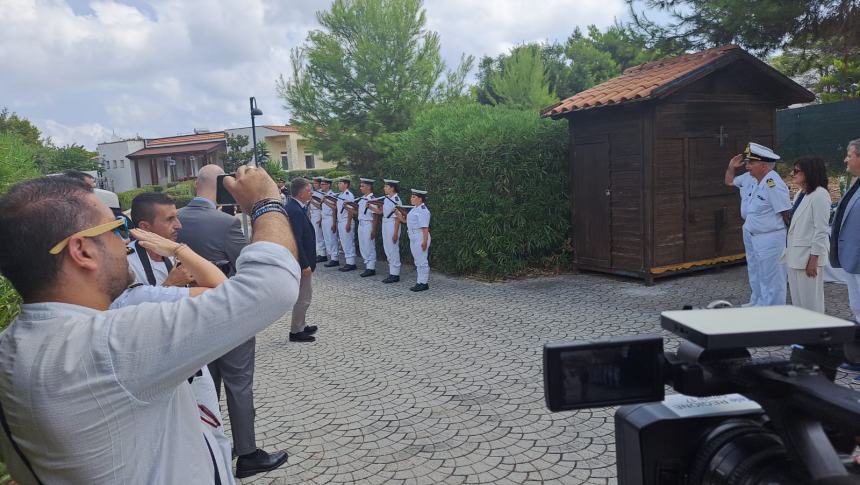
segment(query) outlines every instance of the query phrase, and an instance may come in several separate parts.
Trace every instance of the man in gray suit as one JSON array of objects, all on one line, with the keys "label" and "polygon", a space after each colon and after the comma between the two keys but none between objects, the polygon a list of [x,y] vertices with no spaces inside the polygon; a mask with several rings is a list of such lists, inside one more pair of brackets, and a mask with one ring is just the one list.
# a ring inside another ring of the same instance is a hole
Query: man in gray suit
[{"label": "man in gray suit", "polygon": [[[847,284],[849,293],[849,304],[857,322],[860,323],[860,208],[857,203],[860,197],[857,193],[860,184],[856,178],[853,184],[840,201],[833,221],[831,236],[830,264],[834,267],[842,267],[848,274]],[[845,159],[846,169],[853,177],[860,177],[860,139],[849,141]]]},{"label": "man in gray suit", "polygon": [[[238,457],[236,468],[236,477],[243,478],[274,469],[286,462],[287,454],[281,450],[270,454],[256,447],[254,424],[255,412],[253,397],[253,384],[255,349],[255,337],[250,339],[208,365],[219,394],[222,379],[226,390],[227,407],[230,418],[234,452]],[[196,183],[196,197],[185,207],[177,211],[182,226],[178,235],[178,242],[186,244],[199,255],[211,261],[229,261],[232,275],[236,269],[236,261],[247,242],[239,219],[217,210],[215,202],[217,176],[225,173],[218,165],[206,165],[200,169]]]}]

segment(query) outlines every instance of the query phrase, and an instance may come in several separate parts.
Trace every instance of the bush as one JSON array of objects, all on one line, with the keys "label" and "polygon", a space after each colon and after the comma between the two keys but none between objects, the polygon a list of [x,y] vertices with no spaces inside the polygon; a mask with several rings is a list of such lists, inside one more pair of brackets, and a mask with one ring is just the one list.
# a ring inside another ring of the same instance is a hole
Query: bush
[{"label": "bush", "polygon": [[[40,175],[35,163],[35,158],[38,152],[36,148],[25,143],[19,136],[5,132],[0,134],[0,194],[4,193],[14,184],[24,180],[36,177]],[[0,329],[5,328],[17,314],[20,308],[21,300],[18,294],[6,279],[0,276]]]},{"label": "bush", "polygon": [[151,192],[155,191],[155,186],[149,185],[123,192],[117,193],[118,199],[119,197],[120,206],[123,211],[130,209],[132,200],[138,195],[145,192]]},{"label": "bush", "polygon": [[327,169],[324,169],[290,170],[285,172],[287,181],[294,179],[292,178],[303,177],[309,179],[309,180],[316,176],[322,176],[332,178],[343,176],[350,176],[351,174],[345,170],[325,168]]},{"label": "bush", "polygon": [[520,111],[474,104],[453,104],[433,108],[419,115],[412,127],[394,140],[391,153],[380,163],[377,178],[393,178],[401,181],[401,198],[408,204],[410,187],[429,190],[428,206],[432,212],[431,229],[432,239],[431,264],[442,271],[459,274],[475,273],[491,278],[516,275],[531,267],[564,266],[569,249],[569,207],[566,195],[567,179],[567,132],[565,123],[540,119],[537,112]]}]

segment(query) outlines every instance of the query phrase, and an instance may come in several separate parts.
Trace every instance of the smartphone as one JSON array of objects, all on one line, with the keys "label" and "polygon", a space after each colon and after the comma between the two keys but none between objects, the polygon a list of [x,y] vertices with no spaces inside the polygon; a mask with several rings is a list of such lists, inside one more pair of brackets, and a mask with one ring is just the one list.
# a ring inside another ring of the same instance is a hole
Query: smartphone
[{"label": "smartphone", "polygon": [[234,198],[230,192],[224,186],[224,178],[228,176],[235,176],[235,172],[230,174],[223,174],[217,176],[217,180],[216,203],[220,205],[235,205],[237,204]]},{"label": "smartphone", "polygon": [[547,343],[544,347],[544,390],[547,406],[552,412],[637,403],[662,401],[664,397],[664,380],[662,365],[664,359],[662,338],[655,336],[637,336],[616,338],[600,342],[586,341]]}]

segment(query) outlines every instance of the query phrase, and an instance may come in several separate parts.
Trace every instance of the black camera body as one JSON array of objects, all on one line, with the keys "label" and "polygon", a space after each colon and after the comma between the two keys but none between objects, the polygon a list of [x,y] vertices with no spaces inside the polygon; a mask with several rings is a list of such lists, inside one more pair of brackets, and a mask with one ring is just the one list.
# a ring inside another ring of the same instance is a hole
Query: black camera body
[{"label": "black camera body", "polygon": [[[843,344],[857,340],[857,327],[848,322],[793,306],[663,312],[661,326],[684,339],[676,352],[663,352],[663,339],[655,336],[623,337],[601,342],[546,343],[544,350],[545,398],[552,412],[622,404],[615,416],[618,479],[621,484],[655,484],[860,483],[842,461],[854,448],[853,436],[860,436],[860,393],[833,383],[836,366],[845,359],[841,352]],[[774,345],[803,344],[790,358],[753,358],[747,348]],[[666,383],[681,394],[664,396]]]}]

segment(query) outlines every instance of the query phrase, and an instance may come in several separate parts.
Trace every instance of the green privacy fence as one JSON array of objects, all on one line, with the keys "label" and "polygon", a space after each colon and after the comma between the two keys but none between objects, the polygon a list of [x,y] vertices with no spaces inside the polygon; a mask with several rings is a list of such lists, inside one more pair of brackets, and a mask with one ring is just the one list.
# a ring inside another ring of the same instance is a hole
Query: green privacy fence
[{"label": "green privacy fence", "polygon": [[831,172],[844,172],[843,162],[848,141],[860,138],[860,99],[788,109],[777,111],[776,121],[777,133],[777,151],[783,159],[792,160],[802,156],[816,155],[825,159]]}]

